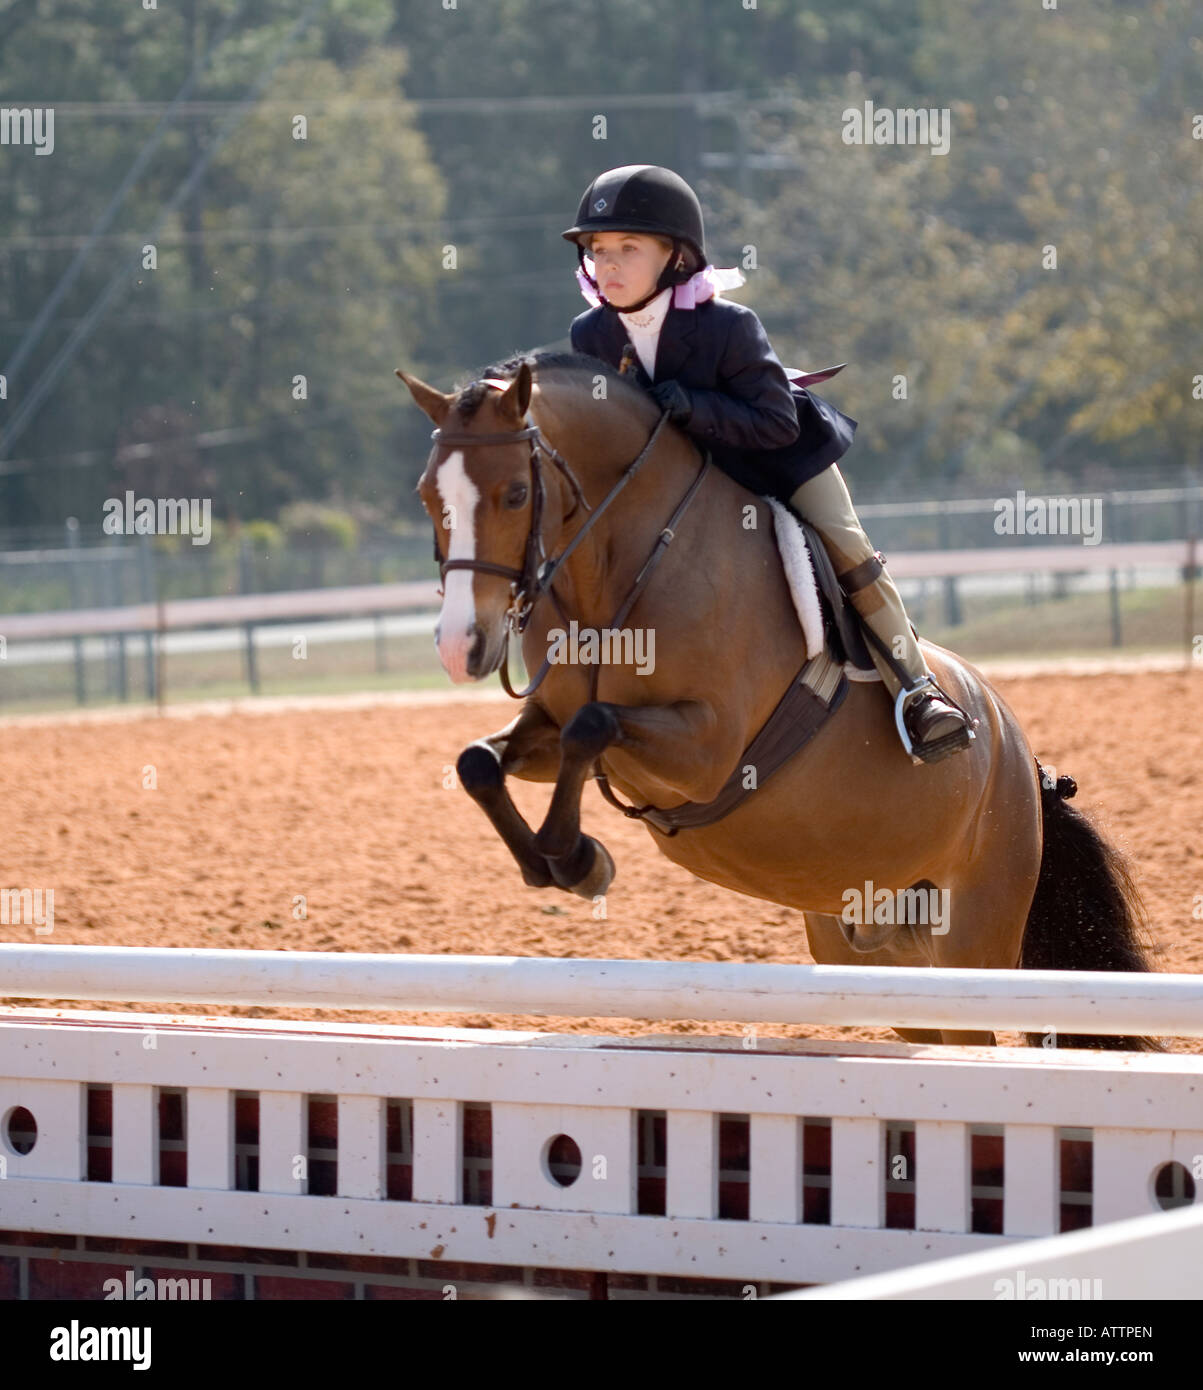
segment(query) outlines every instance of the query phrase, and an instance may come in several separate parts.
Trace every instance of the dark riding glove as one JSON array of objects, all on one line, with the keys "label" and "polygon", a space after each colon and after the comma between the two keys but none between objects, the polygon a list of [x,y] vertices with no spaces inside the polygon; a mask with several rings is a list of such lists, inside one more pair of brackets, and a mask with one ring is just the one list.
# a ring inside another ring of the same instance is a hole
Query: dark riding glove
[{"label": "dark riding glove", "polygon": [[692,414],[692,405],[688,392],[675,380],[667,380],[651,386],[650,393],[662,409],[667,411],[671,422],[677,424],[687,423]]}]

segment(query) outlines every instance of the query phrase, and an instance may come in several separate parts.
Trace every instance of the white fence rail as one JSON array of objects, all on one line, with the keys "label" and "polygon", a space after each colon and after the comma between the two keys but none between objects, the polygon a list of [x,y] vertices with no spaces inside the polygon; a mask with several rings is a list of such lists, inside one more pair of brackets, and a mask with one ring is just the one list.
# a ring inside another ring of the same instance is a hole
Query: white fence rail
[{"label": "white fence rail", "polygon": [[77,609],[40,613],[0,615],[0,632],[10,641],[44,640],[105,635],[192,630],[205,627],[230,627],[305,619],[329,619],[402,612],[431,611],[438,608],[437,587],[433,581],[414,581],[398,583],[170,600],[111,608]]},{"label": "white fence rail", "polygon": [[[0,615],[0,633],[10,642],[191,630],[206,627],[240,627],[302,619],[332,619],[405,612],[434,612],[440,603],[432,580],[388,584],[173,600],[114,608],[74,609],[55,612]],[[895,578],[975,577],[981,575],[1120,570],[1136,567],[1191,567],[1198,563],[1197,543],[1186,539],[1155,542],[1016,546],[890,553],[888,566]]]},{"label": "white fence rail", "polygon": [[1047,573],[1120,570],[1138,567],[1187,567],[1196,564],[1197,545],[1188,539],[1157,542],[1050,545],[1028,545],[951,550],[902,552],[888,557],[889,570],[895,578],[976,577],[991,574]]},{"label": "white fence rail", "polygon": [[[439,605],[438,593],[433,580],[415,580],[399,584],[365,584],[333,589],[294,589],[276,594],[227,594],[205,599],[175,599],[103,609],[69,609],[56,613],[11,613],[0,615],[0,631],[11,642],[46,641],[58,638],[184,631],[202,627],[242,627],[300,619],[342,619],[363,614],[433,612]],[[986,574],[1040,574],[1131,569],[1135,567],[1170,566],[1186,568],[1198,563],[1194,541],[1147,541],[1098,545],[1014,545],[965,550],[912,550],[889,555],[890,572],[896,578],[963,578]]]},{"label": "white fence rail", "polygon": [[[88,700],[88,662],[97,659],[104,642],[106,688],[123,701],[129,694],[126,647],[131,639],[143,645],[146,698],[162,702],[166,656],[173,644],[197,644],[201,630],[219,633],[217,650],[241,646],[247,682],[252,693],[260,692],[258,633],[286,623],[315,623],[314,640],[352,640],[344,625],[363,618],[373,620],[377,673],[386,670],[383,620],[406,614],[402,622],[433,625],[439,599],[432,580],[174,600],[114,607],[0,615],[0,639],[11,645],[13,663],[28,666],[74,662],[75,701],[82,705]],[[1187,609],[1184,636],[1188,666],[1192,656],[1194,586],[1197,545],[1193,539],[1134,543],[994,546],[977,549],[889,552],[890,571],[897,580],[940,581],[945,589],[945,622],[953,626],[961,622],[956,593],[958,580],[974,578],[981,584],[1007,585],[1007,576],[1090,572],[1109,575],[1111,642],[1117,648],[1123,641],[1119,585],[1121,572],[1177,570],[1183,578]]]}]

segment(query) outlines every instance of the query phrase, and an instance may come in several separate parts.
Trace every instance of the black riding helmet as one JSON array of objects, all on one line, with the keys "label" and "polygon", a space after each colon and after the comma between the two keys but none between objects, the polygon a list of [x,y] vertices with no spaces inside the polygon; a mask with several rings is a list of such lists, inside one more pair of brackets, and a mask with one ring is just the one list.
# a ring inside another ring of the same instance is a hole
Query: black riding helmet
[{"label": "black riding helmet", "polygon": [[[703,218],[699,201],[687,182],[667,167],[647,165],[626,165],[605,172],[593,180],[582,197],[574,225],[562,233],[563,238],[577,243],[579,267],[605,308],[624,313],[640,310],[667,287],[683,283],[706,265]],[[637,303],[617,309],[602,296],[596,280],[583,268],[589,234],[602,231],[630,231],[672,239],[673,251],[652,292]]]}]

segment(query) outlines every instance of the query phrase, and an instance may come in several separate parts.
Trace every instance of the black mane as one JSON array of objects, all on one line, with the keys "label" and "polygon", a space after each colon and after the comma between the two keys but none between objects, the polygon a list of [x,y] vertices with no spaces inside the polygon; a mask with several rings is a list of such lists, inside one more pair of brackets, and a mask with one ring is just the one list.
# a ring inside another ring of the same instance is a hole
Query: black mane
[{"label": "black mane", "polygon": [[483,401],[492,389],[481,378],[512,380],[524,362],[529,365],[535,377],[550,371],[573,372],[590,377],[603,376],[607,383],[607,399],[642,403],[645,409],[654,405],[647,393],[600,358],[572,352],[539,351],[519,354],[482,368],[474,379],[460,389],[454,405],[464,420],[473,419]]}]

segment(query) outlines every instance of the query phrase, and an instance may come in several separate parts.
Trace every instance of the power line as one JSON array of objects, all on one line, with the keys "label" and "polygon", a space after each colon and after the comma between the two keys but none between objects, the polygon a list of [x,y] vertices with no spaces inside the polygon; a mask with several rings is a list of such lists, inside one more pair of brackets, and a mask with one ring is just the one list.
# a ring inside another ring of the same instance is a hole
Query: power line
[{"label": "power line", "polygon": [[[284,244],[325,238],[335,239],[346,235],[368,237],[414,233],[524,230],[563,225],[566,214],[559,212],[516,216],[421,219],[383,223],[358,223],[257,228],[207,229],[200,232],[173,232],[159,237],[156,244],[160,246],[272,243]],[[30,236],[0,238],[0,256],[9,251],[63,250],[78,246],[143,244],[144,238],[136,232],[123,232],[104,237],[84,235]]]},{"label": "power line", "polygon": [[[197,160],[189,174],[165,207],[145,240],[152,241],[174,212],[194,190],[215,156],[222,149],[254,104],[288,51],[307,28],[324,0],[312,0],[306,10],[293,24],[240,104],[236,106],[210,145]],[[59,377],[87,339],[125,279],[126,270],[119,266],[85,318],[44,371],[19,406],[12,421],[0,436],[0,459],[5,458],[45,398],[53,389]]]},{"label": "power line", "polygon": [[183,447],[201,450],[225,447],[292,431],[321,428],[346,421],[346,407],[338,408],[310,415],[300,414],[294,419],[275,419],[256,426],[232,427],[107,449],[96,449],[20,460],[0,461],[0,476],[32,471],[36,467],[85,467],[106,463],[126,463],[158,457]]},{"label": "power line", "polygon": [[[160,456],[185,446],[201,450],[226,447],[293,431],[301,432],[347,422],[346,408],[341,406],[322,412],[298,411],[295,416],[284,419],[277,418],[254,426],[235,426],[113,448],[87,450],[20,460],[0,461],[0,476],[31,471],[36,467],[86,467],[107,462],[122,463]],[[568,335],[554,341],[515,351],[535,352],[571,350]]]},{"label": "power line", "polygon": [[[554,280],[544,271],[482,276],[449,272],[417,289],[382,290],[374,283],[358,286],[355,291],[323,295],[305,294],[305,310],[327,306],[342,306],[367,299],[372,303],[420,304],[442,295],[477,294],[505,295],[520,294],[525,298],[566,296],[571,304],[584,305],[570,271],[567,279]],[[113,326],[216,320],[234,317],[269,319],[286,317],[290,311],[275,298],[262,296],[250,301],[190,306],[165,306],[113,316],[108,321]],[[71,328],[85,321],[83,317],[58,319],[58,327]],[[16,331],[22,327],[21,321],[8,320],[5,325]]]},{"label": "power line", "polygon": [[110,225],[126,195],[167,135],[173,116],[180,110],[212,56],[246,6],[247,0],[243,0],[237,10],[232,13],[221,27],[202,59],[196,62],[174,100],[164,108],[158,124],[145,143],[95,224],[91,233],[81,244],[77,254],[47,299],[2,373],[11,384],[43,335],[46,326],[58,305],[79,276],[88,254],[105,228]]},{"label": "power line", "polygon": [[[492,114],[497,111],[555,113],[568,109],[594,110],[603,103],[607,109],[668,109],[676,107],[712,107],[721,112],[734,105],[765,110],[795,109],[802,99],[785,95],[754,97],[737,90],[699,92],[659,93],[566,94],[551,96],[502,96],[415,98],[402,95],[386,98],[269,98],[260,103],[260,109],[312,113],[352,111],[383,114],[406,110],[429,114]],[[54,102],[55,118],[145,119],[168,110],[167,102],[125,100],[111,102]],[[215,117],[239,105],[237,101],[217,99],[182,103],[175,113],[187,117]],[[7,105],[22,105],[9,98]]]}]

